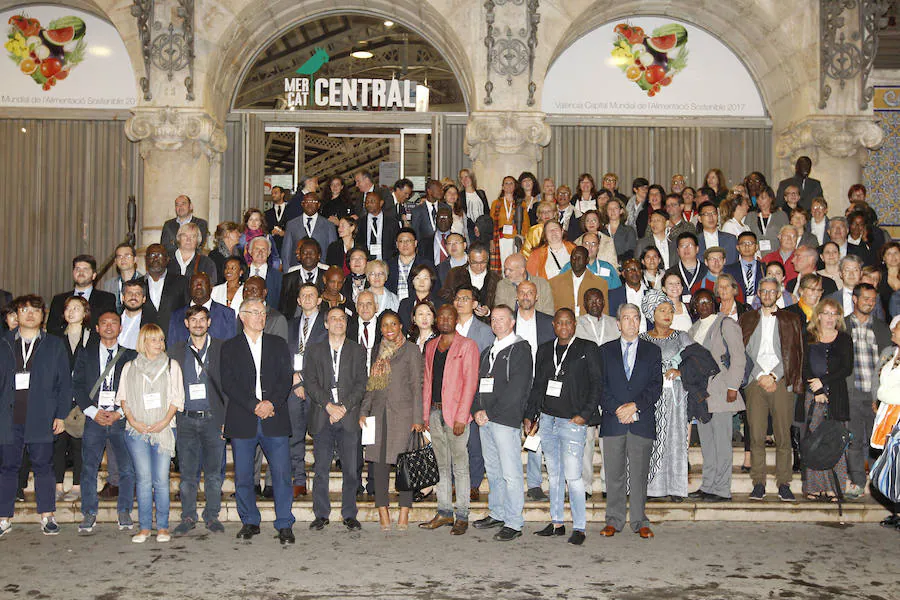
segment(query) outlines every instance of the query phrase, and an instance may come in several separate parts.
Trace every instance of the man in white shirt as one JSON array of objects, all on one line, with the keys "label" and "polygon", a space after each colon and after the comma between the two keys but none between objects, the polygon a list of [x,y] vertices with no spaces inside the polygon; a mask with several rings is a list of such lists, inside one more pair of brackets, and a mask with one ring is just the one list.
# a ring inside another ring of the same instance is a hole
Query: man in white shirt
[{"label": "man in white shirt", "polygon": [[839,249],[841,258],[844,258],[848,252],[848,226],[844,217],[831,217],[829,221],[828,233],[830,240],[836,243]]},{"label": "man in white shirt", "polygon": [[[311,192],[304,195],[301,206],[304,213],[287,223],[282,247],[286,249],[295,248],[298,241],[305,238],[311,238],[317,241],[321,251],[326,251],[329,245],[338,238],[335,226],[319,215],[320,202],[317,194]],[[285,252],[282,258],[285,271],[289,271],[298,261],[292,252]]]},{"label": "man in white shirt", "polygon": [[115,256],[116,276],[105,281],[102,286],[102,290],[112,293],[116,298],[116,308],[120,313],[122,310],[122,293],[125,282],[141,278],[144,275],[138,271],[136,267],[134,247],[127,243],[120,243],[115,250]]},{"label": "man in white shirt", "polygon": [[124,311],[121,316],[121,331],[118,337],[118,342],[122,347],[135,350],[138,336],[141,326],[143,307],[146,299],[142,283],[138,280],[126,281],[122,290],[121,300]]},{"label": "man in white shirt", "polygon": [[717,247],[723,248],[725,252],[725,264],[730,264],[738,259],[736,237],[729,233],[718,230],[718,208],[711,202],[706,202],[698,206],[699,218],[702,229],[698,237],[699,247],[699,253],[703,254],[708,248]]},{"label": "man in white shirt", "polygon": [[509,306],[515,306],[518,285],[524,281],[531,281],[537,286],[537,300],[536,309],[546,314],[552,314],[554,308],[552,292],[548,281],[544,278],[530,275],[526,269],[527,260],[521,253],[509,255],[504,263],[503,278],[497,284],[495,299],[495,304],[505,304]]},{"label": "man in white shirt", "polygon": [[859,283],[862,273],[863,262],[858,256],[852,255],[848,255],[841,259],[840,266],[840,272],[843,288],[832,293],[829,297],[840,303],[843,309],[843,316],[846,317],[853,313],[854,308],[852,299],[854,287]]},{"label": "man in white shirt", "polygon": [[377,310],[377,302],[372,292],[366,290],[360,293],[356,301],[357,317],[355,327],[347,329],[351,338],[362,346],[366,354],[366,364],[367,372],[371,371],[371,365],[374,360],[373,351],[376,342],[380,341],[380,333],[378,329],[376,316]]}]

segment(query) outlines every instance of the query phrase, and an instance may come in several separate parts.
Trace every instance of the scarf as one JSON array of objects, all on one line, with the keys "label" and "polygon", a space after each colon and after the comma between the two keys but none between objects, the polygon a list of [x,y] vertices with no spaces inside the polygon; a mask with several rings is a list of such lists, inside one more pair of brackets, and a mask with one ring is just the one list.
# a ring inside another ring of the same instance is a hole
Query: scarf
[{"label": "scarf", "polygon": [[805,315],[808,321],[811,317],[813,308],[806,304],[804,300],[800,299],[797,304],[800,309],[802,310]]},{"label": "scarf", "polygon": [[264,236],[264,232],[260,229],[255,230],[247,229],[244,234],[245,238],[244,253],[245,260],[248,265],[252,263],[252,258],[250,254],[251,241],[257,237]]},{"label": "scarf", "polygon": [[403,344],[394,344],[384,339],[380,344],[378,356],[371,369],[371,373],[366,386],[366,391],[373,391],[384,390],[389,385],[391,372],[390,361],[396,354],[399,349]]},{"label": "scarf", "polygon": [[[158,357],[152,360],[141,354],[131,362],[127,379],[122,382],[125,387],[125,401],[129,411],[135,420],[150,425],[163,419],[168,411],[169,405],[167,396],[169,385],[169,359],[165,353],[161,353]],[[171,427],[166,427],[161,433],[140,434],[128,423],[125,428],[129,435],[158,446],[162,452],[173,455],[175,451],[175,437]],[[151,393],[160,393],[160,407],[151,409],[145,408],[144,395]]]}]

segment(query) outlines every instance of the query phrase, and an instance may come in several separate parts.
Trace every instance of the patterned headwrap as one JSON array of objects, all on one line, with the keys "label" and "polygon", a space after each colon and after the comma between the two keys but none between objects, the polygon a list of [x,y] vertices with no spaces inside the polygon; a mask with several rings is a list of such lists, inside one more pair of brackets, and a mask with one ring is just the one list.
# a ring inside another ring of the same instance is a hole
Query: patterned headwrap
[{"label": "patterned headwrap", "polygon": [[660,290],[653,289],[649,289],[645,291],[641,304],[641,310],[644,317],[649,321],[653,321],[656,308],[662,304],[668,303],[674,307],[673,302],[667,297],[665,293]]}]

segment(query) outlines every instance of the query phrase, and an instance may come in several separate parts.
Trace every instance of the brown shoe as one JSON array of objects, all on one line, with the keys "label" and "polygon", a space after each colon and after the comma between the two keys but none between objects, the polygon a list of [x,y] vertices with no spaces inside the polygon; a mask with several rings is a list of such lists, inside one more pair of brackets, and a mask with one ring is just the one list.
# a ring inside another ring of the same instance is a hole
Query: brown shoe
[{"label": "brown shoe", "polygon": [[451,517],[444,517],[439,515],[435,515],[431,520],[427,522],[419,523],[418,527],[425,529],[433,530],[443,526],[450,525],[454,525],[454,519]]},{"label": "brown shoe", "polygon": [[468,521],[456,520],[453,524],[450,533],[452,535],[462,535],[466,533],[468,526]]},{"label": "brown shoe", "polygon": [[479,488],[473,486],[470,490],[470,501],[474,501],[475,502],[480,501],[480,493]]},{"label": "brown shoe", "polygon": [[117,498],[119,491],[119,487],[106,483],[98,495],[98,497],[107,499],[112,498]]},{"label": "brown shoe", "polygon": [[650,528],[645,526],[640,528],[637,533],[639,534],[642,539],[649,539],[655,537],[654,534]]},{"label": "brown shoe", "polygon": [[306,496],[308,492],[307,491],[307,487],[304,485],[294,485],[293,488],[293,498],[296,499],[300,496]]},{"label": "brown shoe", "polygon": [[610,525],[608,525],[601,531],[601,535],[605,536],[606,537],[610,537],[614,536],[617,532],[617,531],[614,526]]}]

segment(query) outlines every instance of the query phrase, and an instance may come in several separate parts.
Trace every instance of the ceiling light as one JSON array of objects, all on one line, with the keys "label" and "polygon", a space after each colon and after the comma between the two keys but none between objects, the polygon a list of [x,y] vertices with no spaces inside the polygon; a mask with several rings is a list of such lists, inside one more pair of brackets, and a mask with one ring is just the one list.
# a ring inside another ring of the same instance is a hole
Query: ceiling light
[{"label": "ceiling light", "polygon": [[390,27],[394,26],[394,22],[390,20],[387,20],[382,24],[386,27]]},{"label": "ceiling light", "polygon": [[366,50],[357,50],[352,52],[351,52],[350,56],[354,58],[361,59],[370,59],[375,55],[371,52]]}]

